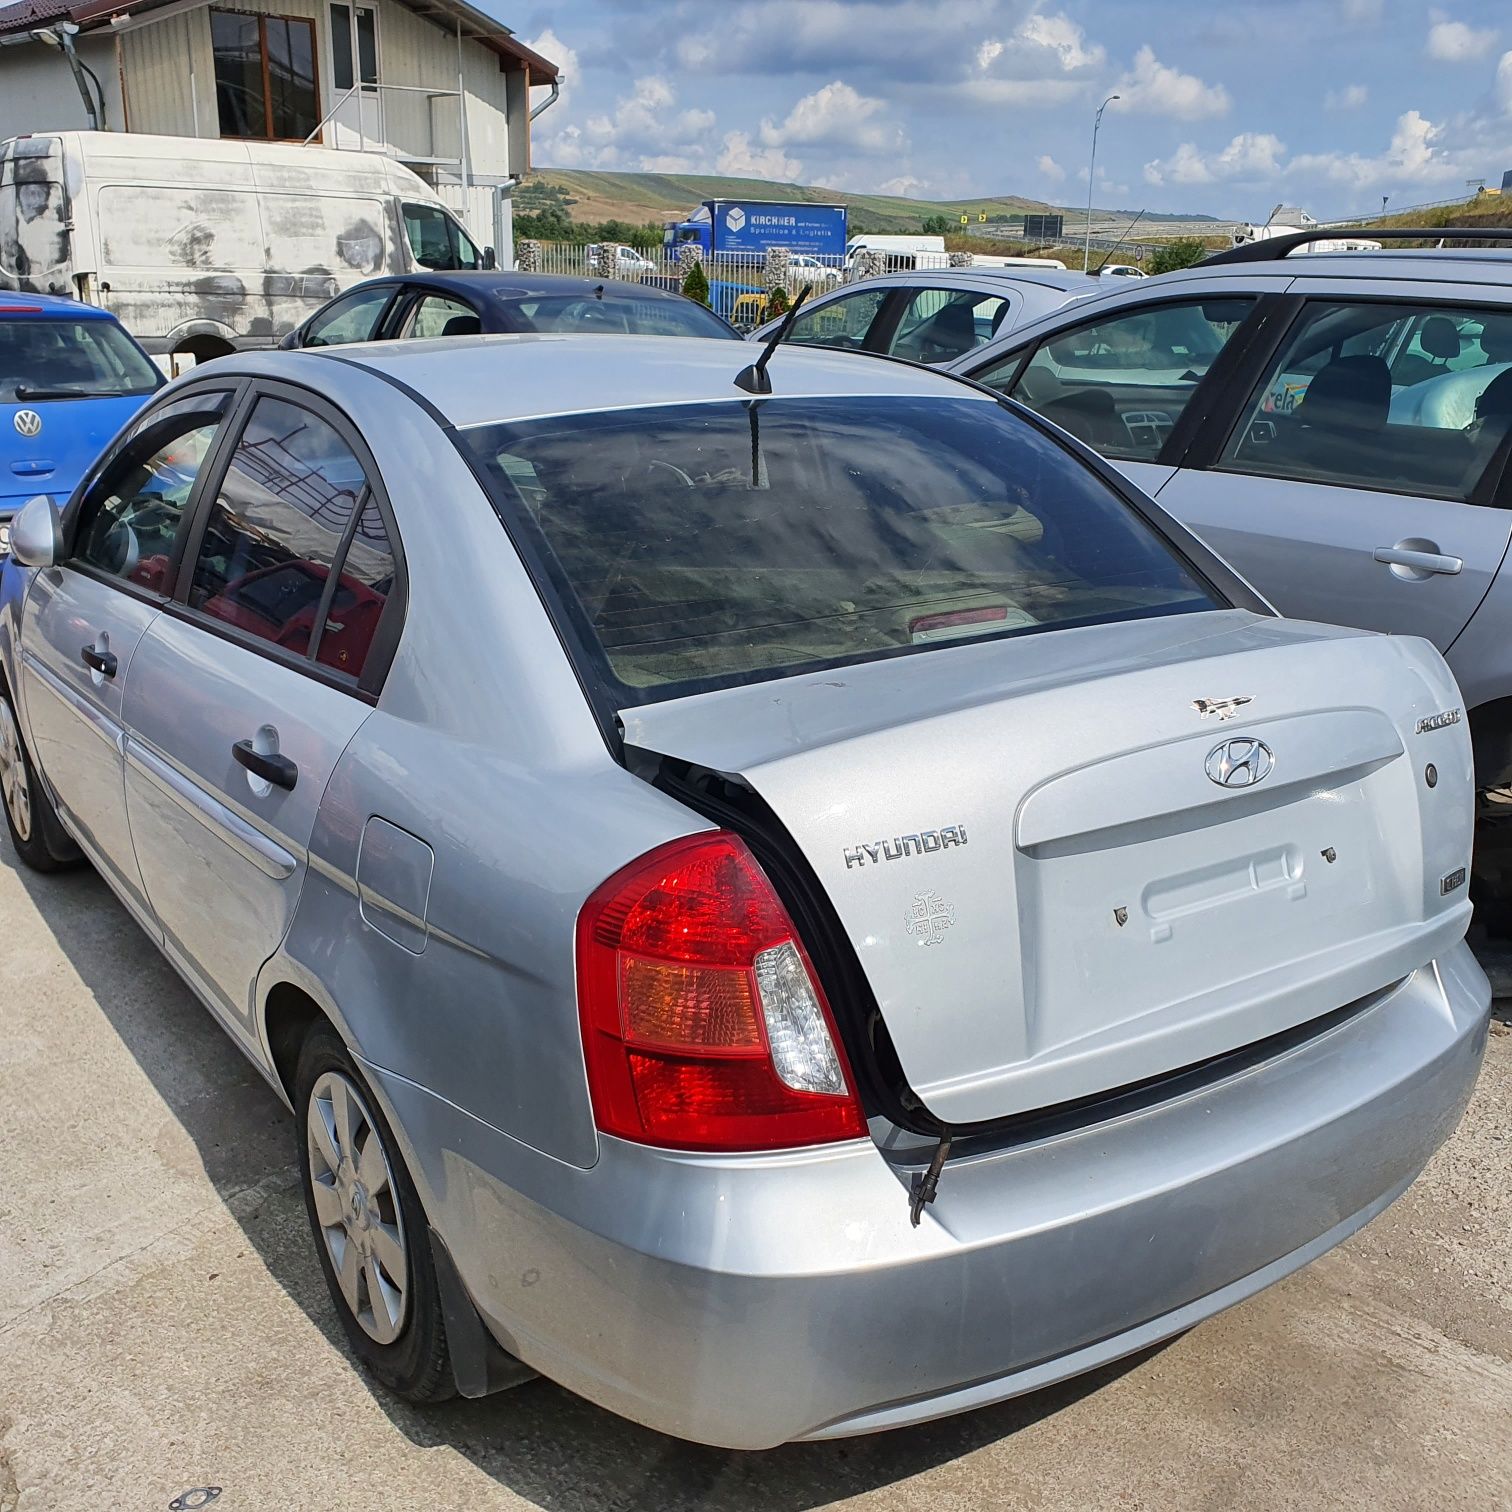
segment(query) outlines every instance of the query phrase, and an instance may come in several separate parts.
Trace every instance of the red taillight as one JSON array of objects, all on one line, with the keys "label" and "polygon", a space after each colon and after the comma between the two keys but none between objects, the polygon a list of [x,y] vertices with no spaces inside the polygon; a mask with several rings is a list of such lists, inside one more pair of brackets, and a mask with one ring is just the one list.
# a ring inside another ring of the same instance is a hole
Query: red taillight
[{"label": "red taillight", "polygon": [[865,1122],[827,1004],[791,920],[761,869],[738,836],[721,831],[681,839],[652,851],[609,879],[585,902],[577,924],[578,992],[589,1084],[597,1125],[607,1135],[687,1150],[765,1150],[839,1141],[865,1135]]}]

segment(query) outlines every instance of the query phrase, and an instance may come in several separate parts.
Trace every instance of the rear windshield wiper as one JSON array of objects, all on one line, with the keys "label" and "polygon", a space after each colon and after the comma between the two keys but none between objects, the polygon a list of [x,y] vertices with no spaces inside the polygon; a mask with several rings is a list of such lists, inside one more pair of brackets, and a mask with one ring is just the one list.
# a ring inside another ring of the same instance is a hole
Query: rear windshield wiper
[{"label": "rear windshield wiper", "polygon": [[74,387],[31,387],[23,385],[17,385],[14,391],[17,400],[37,400],[91,397],[105,397],[98,392]]}]

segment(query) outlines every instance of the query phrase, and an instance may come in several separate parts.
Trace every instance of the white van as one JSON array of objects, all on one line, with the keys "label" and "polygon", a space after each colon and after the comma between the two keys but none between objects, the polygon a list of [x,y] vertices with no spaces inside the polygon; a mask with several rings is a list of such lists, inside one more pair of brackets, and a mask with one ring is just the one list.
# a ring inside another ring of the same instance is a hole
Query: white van
[{"label": "white van", "polygon": [[883,255],[887,273],[949,267],[949,257],[942,235],[858,235],[847,241],[846,262],[850,267],[861,252],[877,252]]},{"label": "white van", "polygon": [[493,249],[480,249],[430,187],[410,170],[382,154],[275,143],[72,130],[0,141],[0,288],[67,295],[109,309],[168,370],[237,349],[272,346],[339,290],[375,273],[493,266]]}]

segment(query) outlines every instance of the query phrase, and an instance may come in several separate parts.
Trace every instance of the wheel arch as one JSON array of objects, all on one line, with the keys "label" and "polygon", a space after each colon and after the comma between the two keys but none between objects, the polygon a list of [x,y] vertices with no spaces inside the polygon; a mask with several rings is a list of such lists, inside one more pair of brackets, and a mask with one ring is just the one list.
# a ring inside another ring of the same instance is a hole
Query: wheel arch
[{"label": "wheel arch", "polygon": [[1487,701],[1467,710],[1475,767],[1476,788],[1498,786],[1512,780],[1512,695]]}]

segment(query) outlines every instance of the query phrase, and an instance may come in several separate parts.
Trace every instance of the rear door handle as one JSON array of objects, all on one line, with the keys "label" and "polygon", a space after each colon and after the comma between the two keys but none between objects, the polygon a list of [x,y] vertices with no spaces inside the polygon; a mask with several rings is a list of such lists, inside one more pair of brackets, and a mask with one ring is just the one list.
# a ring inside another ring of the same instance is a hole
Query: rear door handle
[{"label": "rear door handle", "polygon": [[95,672],[112,679],[116,676],[118,665],[117,657],[111,652],[98,650],[92,645],[86,645],[81,649],[80,656],[85,665]]},{"label": "rear door handle", "polygon": [[1375,561],[1383,564],[1408,568],[1427,574],[1459,575],[1463,568],[1463,558],[1432,552],[1391,547],[1376,547],[1373,554]]},{"label": "rear door handle", "polygon": [[291,791],[295,788],[298,777],[298,765],[289,758],[276,752],[268,754],[257,751],[250,739],[241,739],[233,744],[232,753],[235,760],[252,774],[275,786]]}]

